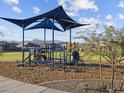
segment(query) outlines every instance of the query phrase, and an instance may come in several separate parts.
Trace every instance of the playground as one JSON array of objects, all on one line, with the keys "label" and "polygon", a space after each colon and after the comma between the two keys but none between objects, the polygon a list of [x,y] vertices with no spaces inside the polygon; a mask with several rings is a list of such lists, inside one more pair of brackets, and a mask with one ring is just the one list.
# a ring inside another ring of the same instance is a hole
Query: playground
[{"label": "playground", "polygon": [[[62,66],[65,71],[66,64],[72,64],[76,66],[78,65],[78,61],[84,62],[83,58],[82,61],[79,52],[80,52],[79,49],[78,44],[77,44],[74,42],[72,42],[72,28],[76,28],[77,27],[89,25],[90,24],[81,24],[75,21],[68,16],[64,10],[62,6],[60,6],[50,11],[40,15],[33,17],[25,19],[14,19],[1,17],[1,19],[5,20],[17,25],[22,28],[23,32],[22,43],[22,58],[21,63],[17,58],[17,66],[24,66],[28,64],[30,66],[33,64],[31,63],[36,63],[34,64],[41,63],[50,64],[50,68],[52,66],[54,69],[54,64],[57,63],[59,63],[59,65],[63,65]],[[44,29],[44,36],[43,34],[44,40],[44,46],[36,47],[25,47],[25,31],[31,30],[35,30],[33,29]],[[69,30],[70,36],[69,44],[68,42],[63,44],[58,44],[58,45],[54,43],[55,38],[54,37],[55,32],[59,31],[62,33]],[[46,33],[47,29],[51,29],[52,31],[52,42],[51,44],[47,44],[46,41]],[[63,29],[62,30],[55,25],[56,23],[60,25]],[[39,23],[33,26],[28,26],[33,23]],[[58,14],[58,10],[60,13],[62,14]]]},{"label": "playground", "polygon": [[[52,85],[45,83],[57,80],[72,80],[71,84],[70,82],[68,86],[68,87],[72,84],[74,85],[73,90],[64,88],[66,86],[62,84],[58,89],[62,90],[66,89],[66,91],[78,93],[82,93],[79,88],[77,91],[74,90],[76,86],[75,84],[79,84],[77,83],[73,84],[73,80],[83,80],[80,82],[88,82],[87,89],[89,85],[91,86],[90,80],[97,80],[92,82],[92,83],[96,84],[96,89],[106,90],[111,88],[110,85],[111,85],[109,81],[113,75],[113,72],[115,76],[114,79],[118,80],[116,81],[112,81],[118,85],[114,86],[116,89],[116,91],[121,89],[122,90],[124,89],[123,84],[123,72],[120,71],[123,70],[124,64],[122,63],[116,65],[116,70],[118,71],[112,70],[115,69],[112,63],[110,62],[112,66],[101,57],[100,58],[100,54],[94,54],[93,58],[90,57],[90,59],[84,59],[89,55],[84,56],[84,52],[82,52],[79,46],[79,43],[73,42],[72,41],[72,34],[73,28],[90,25],[91,24],[85,24],[79,23],[74,20],[67,15],[62,6],[60,6],[50,11],[43,14],[25,19],[15,19],[0,17],[0,19],[2,19],[12,23],[22,28],[22,51],[20,52],[9,52],[4,54],[3,59],[1,55],[1,60],[11,61],[9,62],[0,62],[0,75],[11,78],[12,79],[22,81],[27,83],[38,84],[42,86],[46,86],[52,88],[56,88],[57,84],[59,85],[57,81],[54,87],[54,83],[52,83]],[[43,29],[44,34],[42,35],[44,38],[44,45],[39,47],[26,47],[25,44],[25,31],[29,31],[32,33],[34,32],[30,30],[34,30],[37,29]],[[62,33],[69,32],[69,38],[68,42],[64,43],[56,44],[55,41],[55,35],[58,31]],[[52,32],[52,37],[51,39],[52,43],[46,43],[47,36],[46,32],[49,28]],[[99,44],[97,48],[102,52],[101,48],[99,48],[100,44],[98,43]],[[112,50],[116,49],[117,45],[112,49],[108,49]],[[31,26],[32,23],[36,23],[35,25]],[[117,84],[117,81],[118,82],[122,82],[122,85],[121,83]],[[109,93],[107,92],[103,92],[103,91],[100,93]],[[104,51],[105,50],[105,44],[102,48],[104,47]],[[56,24],[60,24],[57,27]],[[123,57],[118,56],[122,59]],[[113,59],[115,58],[112,55]],[[103,82],[105,83],[103,86]],[[91,47],[94,48],[94,46]],[[116,54],[115,51],[114,54]],[[75,81],[78,82],[80,81]]]}]

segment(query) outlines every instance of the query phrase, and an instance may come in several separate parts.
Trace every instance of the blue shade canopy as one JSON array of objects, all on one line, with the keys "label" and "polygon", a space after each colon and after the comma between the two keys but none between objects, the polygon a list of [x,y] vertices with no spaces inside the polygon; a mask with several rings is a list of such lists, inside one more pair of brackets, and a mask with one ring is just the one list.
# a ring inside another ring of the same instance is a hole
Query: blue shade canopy
[{"label": "blue shade canopy", "polygon": [[60,6],[48,12],[41,15],[36,16],[29,19],[30,21],[30,19],[34,20],[38,20],[44,18],[49,18],[54,19],[62,26],[64,30],[66,30],[77,27],[82,26],[89,25],[87,24],[82,24],[78,23],[68,16],[64,10],[62,6]]},{"label": "blue shade canopy", "polygon": [[32,20],[22,19],[16,19],[6,18],[0,17],[0,18],[10,22],[15,24],[21,27],[21,28],[25,28],[32,23]]},{"label": "blue shade canopy", "polygon": [[62,30],[55,26],[50,19],[44,19],[44,20],[40,22],[40,23],[26,29],[27,30],[37,29],[41,28],[48,29],[53,29],[59,31],[63,32],[62,31]]},{"label": "blue shade canopy", "polygon": [[[82,26],[91,25],[89,24],[81,24],[76,22],[68,21],[70,20],[61,19],[61,21],[59,23],[64,26],[62,27],[66,29],[63,30],[66,30],[78,27]],[[65,22],[66,22],[66,23],[65,24]]]},{"label": "blue shade canopy", "polygon": [[33,17],[25,19],[13,19],[0,17],[0,18],[15,24],[23,28],[25,28],[32,23],[38,20],[45,18],[53,19],[57,21],[63,28],[65,30],[66,30],[77,27],[82,26],[88,25],[86,24],[81,24],[75,21],[67,15],[62,6],[60,6],[46,13]]}]

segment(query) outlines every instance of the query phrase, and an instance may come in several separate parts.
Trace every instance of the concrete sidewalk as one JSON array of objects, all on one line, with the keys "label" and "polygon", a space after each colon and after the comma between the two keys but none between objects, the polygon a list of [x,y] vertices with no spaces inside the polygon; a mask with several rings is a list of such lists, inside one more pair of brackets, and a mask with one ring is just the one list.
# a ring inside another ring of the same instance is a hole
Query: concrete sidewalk
[{"label": "concrete sidewalk", "polygon": [[0,93],[68,93],[70,92],[66,92],[57,90],[44,87],[36,85],[30,84],[29,84],[22,82],[14,80],[4,77],[0,75]]}]

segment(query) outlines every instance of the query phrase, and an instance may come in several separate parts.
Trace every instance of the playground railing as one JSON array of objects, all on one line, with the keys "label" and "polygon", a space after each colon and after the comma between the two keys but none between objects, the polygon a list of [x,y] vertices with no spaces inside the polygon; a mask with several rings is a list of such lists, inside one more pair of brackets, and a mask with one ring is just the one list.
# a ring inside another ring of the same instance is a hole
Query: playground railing
[{"label": "playground railing", "polygon": [[[27,61],[30,66],[32,62],[37,63],[37,62],[40,63],[53,63],[53,64],[55,63],[51,61],[54,59],[54,61],[58,61],[59,59],[60,63],[63,63],[65,68],[66,63],[66,50],[63,48],[55,48],[54,50],[51,48],[36,48],[32,47],[30,48],[22,48],[22,52],[25,52],[23,53],[28,52],[27,58],[26,56],[24,59],[24,61]],[[51,57],[53,51],[55,56],[55,52],[57,56],[53,58],[52,59],[52,55]],[[59,57],[58,55],[59,52]]]}]

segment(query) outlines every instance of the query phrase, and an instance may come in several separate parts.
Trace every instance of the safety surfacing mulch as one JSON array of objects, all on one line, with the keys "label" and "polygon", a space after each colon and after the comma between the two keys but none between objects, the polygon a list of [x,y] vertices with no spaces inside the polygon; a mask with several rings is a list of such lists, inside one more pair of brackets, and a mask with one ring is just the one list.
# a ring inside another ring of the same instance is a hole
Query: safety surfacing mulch
[{"label": "safety surfacing mulch", "polygon": [[[30,66],[26,65],[27,66],[17,66],[16,62],[0,62],[0,75],[16,80],[22,81],[28,83],[35,84],[39,84],[51,81],[59,80],[81,80],[85,81],[92,80],[100,80],[101,78],[99,64],[91,63],[90,62],[87,64],[84,63],[79,66],[78,66],[75,68],[72,64],[71,66],[67,65],[65,70],[62,68],[56,67],[51,69],[48,65],[43,64],[39,64]],[[111,66],[107,65],[103,65],[102,68],[102,76],[104,80],[111,80],[112,73]],[[118,69],[115,73],[115,80],[123,80],[123,73],[118,71],[124,68],[123,67],[123,66],[116,68]],[[56,84],[51,84],[54,85]],[[76,81],[78,82],[80,81]]]}]

